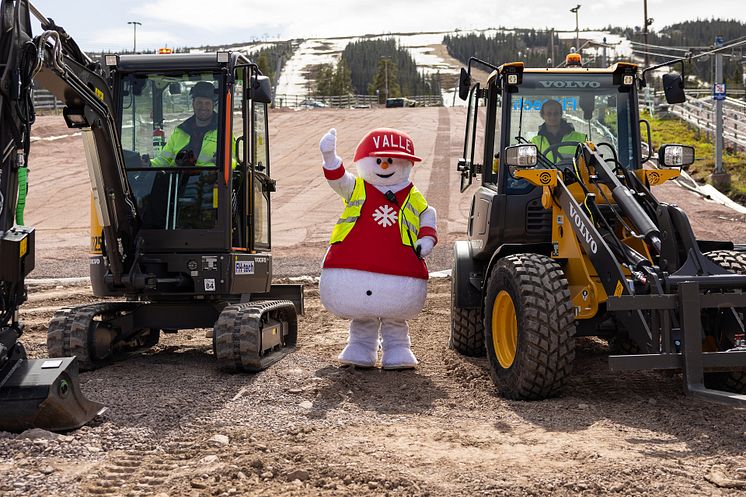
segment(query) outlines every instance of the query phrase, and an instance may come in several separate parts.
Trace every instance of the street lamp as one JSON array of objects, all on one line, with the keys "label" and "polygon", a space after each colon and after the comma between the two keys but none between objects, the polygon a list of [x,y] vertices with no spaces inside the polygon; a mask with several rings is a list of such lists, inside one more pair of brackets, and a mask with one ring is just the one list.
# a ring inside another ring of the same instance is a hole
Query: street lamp
[{"label": "street lamp", "polygon": [[385,99],[388,99],[389,95],[388,84],[388,75],[387,64],[390,58],[390,57],[386,56],[382,56],[381,59],[382,59],[384,63],[385,75]]},{"label": "street lamp", "polygon": [[649,31],[648,28],[653,22],[653,18],[648,18],[647,4],[647,0],[644,0],[644,25],[643,29],[645,48],[645,58],[644,56],[645,64],[645,68],[649,67],[649,53],[650,49],[648,45],[648,35]]},{"label": "street lamp", "polygon": [[136,53],[136,34],[137,26],[141,26],[142,24],[141,22],[135,21],[128,21],[127,24],[132,24],[133,26],[134,33],[133,34],[133,53]]},{"label": "street lamp", "polygon": [[575,13],[576,21],[576,51],[580,52],[579,35],[579,25],[578,12],[581,6],[579,3],[575,8],[570,9],[570,12]]}]

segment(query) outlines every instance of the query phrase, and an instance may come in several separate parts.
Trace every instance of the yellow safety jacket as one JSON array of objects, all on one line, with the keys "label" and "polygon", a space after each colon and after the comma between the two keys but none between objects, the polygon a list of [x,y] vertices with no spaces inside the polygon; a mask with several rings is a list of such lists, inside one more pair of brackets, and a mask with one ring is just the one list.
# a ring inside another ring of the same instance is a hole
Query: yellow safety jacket
[{"label": "yellow safety jacket", "polygon": [[[428,206],[427,201],[413,184],[398,213],[398,225],[402,243],[407,246],[414,246],[418,238],[420,227],[420,215]],[[342,242],[351,231],[361,214],[363,205],[366,199],[365,182],[362,178],[357,177],[350,200],[344,201],[345,207],[331,234],[330,244]]]},{"label": "yellow safety jacket", "polygon": [[[531,142],[536,145],[540,153],[541,153],[554,163],[558,162],[559,157],[555,157],[553,152],[546,153],[551,145],[546,135],[542,134],[538,134],[531,139]],[[586,134],[572,130],[561,137],[561,142],[572,142],[576,144],[586,141]],[[566,157],[575,155],[576,145],[565,145],[558,148],[557,150],[561,155]]]},{"label": "yellow safety jacket", "polygon": [[[151,160],[151,166],[160,167],[169,167],[175,165],[175,159],[178,153],[191,142],[191,135],[180,126],[176,127],[166,144],[157,157]],[[217,146],[218,130],[216,128],[208,131],[204,134],[198,156],[194,166],[215,166]],[[237,163],[233,152],[231,162],[231,167],[235,170]],[[232,137],[232,147],[235,152],[235,137]]]}]

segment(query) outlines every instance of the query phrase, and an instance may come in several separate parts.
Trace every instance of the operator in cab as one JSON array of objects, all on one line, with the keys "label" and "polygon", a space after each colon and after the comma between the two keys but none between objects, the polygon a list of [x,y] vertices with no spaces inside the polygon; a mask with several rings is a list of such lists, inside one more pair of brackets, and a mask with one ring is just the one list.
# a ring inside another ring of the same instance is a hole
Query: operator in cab
[{"label": "operator in cab", "polygon": [[[575,151],[576,144],[586,141],[586,135],[575,130],[572,124],[562,118],[563,111],[562,106],[557,100],[549,99],[541,106],[540,115],[545,122],[539,127],[538,134],[530,140],[537,146],[539,152],[554,164],[558,163],[562,157],[572,157]],[[560,143],[564,144],[559,147],[555,146]]]},{"label": "operator in cab", "polygon": [[212,166],[216,165],[216,158],[218,139],[218,115],[214,110],[216,99],[216,93],[214,85],[208,81],[200,81],[191,88],[192,106],[194,115],[176,127],[158,156],[151,160],[151,165],[157,167],[181,166],[179,167]]}]

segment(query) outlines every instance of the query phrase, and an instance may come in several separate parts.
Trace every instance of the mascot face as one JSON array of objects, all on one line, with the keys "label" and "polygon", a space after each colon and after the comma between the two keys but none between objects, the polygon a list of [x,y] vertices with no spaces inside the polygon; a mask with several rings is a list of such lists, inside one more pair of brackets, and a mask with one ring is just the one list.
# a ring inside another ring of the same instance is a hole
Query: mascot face
[{"label": "mascot face", "polygon": [[409,181],[410,175],[413,165],[412,161],[405,159],[397,158],[368,156],[360,159],[355,163],[358,171],[358,175],[370,184],[380,186],[391,186],[400,184]]}]

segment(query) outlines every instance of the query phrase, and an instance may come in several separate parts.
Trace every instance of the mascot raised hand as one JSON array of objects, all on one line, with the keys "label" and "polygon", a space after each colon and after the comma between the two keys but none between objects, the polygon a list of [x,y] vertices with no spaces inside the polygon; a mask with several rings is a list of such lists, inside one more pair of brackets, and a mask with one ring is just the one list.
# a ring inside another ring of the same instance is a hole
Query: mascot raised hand
[{"label": "mascot raised hand", "polygon": [[428,270],[424,260],[432,251],[437,242],[436,211],[410,181],[411,169],[422,159],[415,155],[413,140],[405,133],[394,129],[380,128],[368,132],[358,144],[353,161],[358,173],[357,177],[346,170],[341,159],[336,153],[336,129],[331,129],[320,141],[324,175],[331,187],[344,200],[344,209],[332,232],[329,248],[323,262],[320,281],[321,303],[333,314],[350,320],[348,343],[337,359],[343,364],[364,367],[376,366],[379,345],[382,350],[381,365],[382,369],[411,369],[419,363],[411,349],[407,320],[415,317],[422,310],[427,293]]}]

